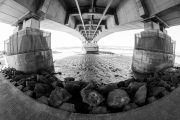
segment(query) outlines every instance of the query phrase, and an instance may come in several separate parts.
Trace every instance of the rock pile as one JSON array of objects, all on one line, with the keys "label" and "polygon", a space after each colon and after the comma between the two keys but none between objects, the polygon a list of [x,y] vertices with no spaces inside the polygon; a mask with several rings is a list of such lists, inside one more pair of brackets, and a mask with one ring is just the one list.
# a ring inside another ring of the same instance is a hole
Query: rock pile
[{"label": "rock pile", "polygon": [[96,114],[100,114],[120,112],[131,110],[151,103],[167,95],[174,90],[180,85],[180,68],[176,67],[151,75],[148,77],[137,79],[132,78],[128,80],[117,83],[113,83],[104,85],[100,85],[93,83],[88,83],[84,81],[75,81],[75,78],[71,77],[64,78],[64,80],[61,80],[56,77],[56,73],[47,73],[46,71],[42,71],[37,74],[33,74],[29,75],[11,68],[3,69],[2,73],[12,84],[27,95],[37,100],[42,103],[53,107],[58,109],[65,110],[71,112]]}]

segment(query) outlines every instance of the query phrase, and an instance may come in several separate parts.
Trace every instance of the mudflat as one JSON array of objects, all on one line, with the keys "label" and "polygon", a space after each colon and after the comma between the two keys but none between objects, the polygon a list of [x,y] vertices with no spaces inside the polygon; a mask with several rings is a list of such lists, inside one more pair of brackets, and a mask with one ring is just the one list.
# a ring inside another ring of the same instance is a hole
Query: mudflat
[{"label": "mudflat", "polygon": [[56,73],[57,72],[61,72],[62,73],[61,78],[62,76],[62,79],[66,77],[73,77],[77,80],[82,80],[88,82],[93,81],[99,84],[105,84],[117,82],[126,80],[130,78],[132,78],[133,74],[131,70],[132,57],[120,55],[112,54],[78,54],[80,55],[76,55],[72,56],[57,60],[56,61],[54,64]]}]

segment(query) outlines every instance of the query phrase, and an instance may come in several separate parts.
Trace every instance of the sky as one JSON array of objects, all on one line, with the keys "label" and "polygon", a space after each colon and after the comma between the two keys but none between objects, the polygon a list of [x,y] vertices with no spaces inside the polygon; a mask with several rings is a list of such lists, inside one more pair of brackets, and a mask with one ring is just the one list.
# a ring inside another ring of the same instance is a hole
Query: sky
[{"label": "sky", "polygon": [[[124,46],[133,47],[134,45],[134,34],[138,33],[144,30],[142,29],[138,30],[132,30],[120,32],[117,32],[109,35],[101,39],[98,43],[99,45],[110,46]],[[63,47],[79,46],[83,46],[82,45],[81,41],[77,38],[68,33],[58,31],[48,30],[44,30],[51,32],[52,48]],[[14,27],[10,26],[12,25],[3,24],[5,23],[0,23],[0,51],[4,50],[4,40],[8,39],[13,33]],[[170,35],[172,39],[176,41],[176,52],[180,53],[180,39],[179,41],[180,35],[180,26],[176,26],[167,29],[169,37]]]}]

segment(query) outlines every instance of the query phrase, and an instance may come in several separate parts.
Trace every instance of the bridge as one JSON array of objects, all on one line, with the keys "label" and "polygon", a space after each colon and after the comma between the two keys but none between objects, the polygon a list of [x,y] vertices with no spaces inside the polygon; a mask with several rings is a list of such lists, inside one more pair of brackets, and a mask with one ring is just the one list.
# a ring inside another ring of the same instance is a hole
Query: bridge
[{"label": "bridge", "polygon": [[[9,67],[28,73],[36,73],[42,69],[50,72],[54,71],[54,67],[53,62],[51,46],[51,33],[42,30],[40,28],[66,32],[78,38],[82,41],[82,44],[87,53],[90,52],[99,52],[98,41],[102,38],[112,33],[122,31],[137,29],[144,29],[144,31],[135,35],[135,43],[132,64],[132,70],[142,73],[152,73],[160,71],[174,65],[175,53],[175,43],[167,33],[166,29],[173,26],[180,25],[180,0],[0,0],[0,22],[6,23],[16,27],[13,34],[4,44],[7,62]],[[171,95],[162,100],[157,102],[151,106],[145,107],[136,111],[127,112],[122,114],[92,115],[84,115],[66,112],[61,110],[60,112],[54,109],[35,102],[34,100],[30,99],[12,86],[11,84],[6,81],[4,77],[0,75],[0,94],[2,99],[0,101],[1,104],[0,111],[1,118],[11,120],[22,119],[26,118],[31,119],[85,119],[89,120],[96,119],[107,119],[111,120],[122,119],[135,119],[139,120],[150,119],[179,119],[179,94],[180,88],[176,89]],[[3,103],[7,101],[11,104]],[[14,115],[13,110],[16,111]],[[17,111],[21,111],[18,114]]]},{"label": "bridge", "polygon": [[[97,42],[102,38],[112,33],[121,31],[144,28],[144,32],[140,33],[140,37],[136,37],[136,43],[134,53],[132,68],[139,72],[148,72],[157,71],[173,65],[174,61],[175,43],[167,33],[166,28],[180,24],[180,0],[22,0],[0,0],[1,5],[0,8],[0,22],[6,23],[16,27],[13,34],[8,41],[5,42],[5,48],[8,54],[7,60],[10,67],[14,67],[24,71],[28,68],[20,66],[27,66],[27,63],[33,67],[28,71],[33,72],[40,68],[48,65],[48,69],[53,70],[51,47],[50,41],[51,37],[49,33],[40,30],[40,28],[49,29],[66,32],[78,38],[82,41],[84,48],[87,52],[97,52],[99,49]],[[38,57],[38,61],[35,54],[30,51],[34,51],[43,57],[42,58]],[[28,62],[26,61],[37,61],[34,63]],[[143,63],[141,59],[147,59]],[[36,68],[37,64],[41,65]],[[163,61],[161,63],[155,61]]]}]

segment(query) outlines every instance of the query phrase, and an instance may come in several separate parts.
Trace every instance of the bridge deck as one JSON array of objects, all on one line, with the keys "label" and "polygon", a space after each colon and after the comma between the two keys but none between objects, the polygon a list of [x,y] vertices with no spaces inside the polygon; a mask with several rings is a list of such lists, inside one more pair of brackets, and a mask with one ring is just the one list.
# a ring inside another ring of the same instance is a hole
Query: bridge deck
[{"label": "bridge deck", "polygon": [[5,79],[1,73],[0,75],[0,120],[108,120],[160,120],[176,120],[180,119],[180,87],[175,90],[171,93],[163,98],[153,103],[146,106],[122,113],[96,115],[88,114],[89,115],[84,114],[70,113],[65,111],[59,110],[49,107],[34,100],[27,96],[12,85]]}]

